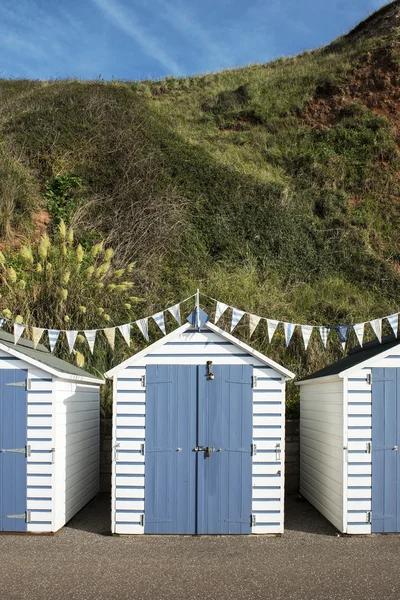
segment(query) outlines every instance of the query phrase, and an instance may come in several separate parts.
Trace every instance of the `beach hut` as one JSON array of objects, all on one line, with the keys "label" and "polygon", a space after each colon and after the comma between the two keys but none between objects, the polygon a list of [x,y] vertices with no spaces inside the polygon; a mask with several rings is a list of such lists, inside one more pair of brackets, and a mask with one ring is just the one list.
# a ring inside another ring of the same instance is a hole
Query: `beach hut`
[{"label": "beach hut", "polygon": [[107,377],[113,378],[113,444],[114,452],[112,474],[112,533],[123,534],[280,534],[284,527],[284,465],[285,381],[293,377],[292,373],[211,323],[207,314],[200,309],[192,313],[185,324],[127,360],[107,373]]},{"label": "beach hut", "polygon": [[400,526],[400,399],[400,339],[389,337],[380,342],[368,343],[337,362],[300,381],[300,446],[301,450],[300,467],[300,493],[312,504],[342,533],[353,534],[368,534],[378,532],[400,532]]},{"label": "beach hut", "polygon": [[35,350],[31,341],[20,339],[16,346],[13,336],[0,329],[0,532],[16,532],[47,533],[56,532],[99,491],[99,387],[102,380],[54,356],[41,344]]}]

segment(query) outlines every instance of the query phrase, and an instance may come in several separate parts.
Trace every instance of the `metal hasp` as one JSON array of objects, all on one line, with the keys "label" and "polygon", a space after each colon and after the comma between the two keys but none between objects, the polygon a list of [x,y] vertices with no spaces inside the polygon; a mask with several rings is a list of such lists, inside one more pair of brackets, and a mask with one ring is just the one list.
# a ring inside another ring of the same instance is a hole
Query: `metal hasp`
[{"label": "metal hasp", "polygon": [[23,454],[27,457],[30,457],[31,455],[31,447],[32,446],[28,445],[23,448],[7,449],[0,449],[0,453],[19,453]]},{"label": "metal hasp", "polygon": [[194,448],[194,452],[205,452],[205,456],[206,458],[210,458],[211,454],[211,452],[215,452],[215,448],[210,446],[198,446]]},{"label": "metal hasp", "polygon": [[24,512],[26,513],[19,514],[15,514],[5,515],[6,518],[13,519],[24,519],[26,523],[30,523],[31,521],[31,512],[32,511],[28,510]]}]

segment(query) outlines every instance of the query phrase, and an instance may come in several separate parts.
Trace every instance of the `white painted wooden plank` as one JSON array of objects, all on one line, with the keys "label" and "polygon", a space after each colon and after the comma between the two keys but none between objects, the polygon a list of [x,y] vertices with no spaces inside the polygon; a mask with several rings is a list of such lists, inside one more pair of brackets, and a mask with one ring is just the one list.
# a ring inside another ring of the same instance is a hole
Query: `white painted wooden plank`
[{"label": "white painted wooden plank", "polygon": [[117,403],[116,412],[116,416],[127,415],[137,415],[144,416],[146,408],[145,404],[127,404],[129,403],[121,404]]},{"label": "white painted wooden plank", "polygon": [[367,464],[371,463],[371,457],[372,455],[365,452],[348,452],[347,457],[348,455],[348,462],[349,464],[354,463],[363,463]]},{"label": "white painted wooden plank", "polygon": [[49,451],[53,448],[53,444],[52,440],[40,441],[36,440],[30,441],[32,440],[28,439],[28,443],[31,447],[32,451],[36,450]]},{"label": "white painted wooden plank", "polygon": [[355,535],[359,534],[362,535],[371,534],[371,525],[367,524],[363,524],[359,523],[361,524],[352,525],[348,525],[347,528],[347,533],[351,535]]},{"label": "white painted wooden plank", "polygon": [[47,415],[51,413],[52,413],[53,407],[53,406],[50,402],[50,404],[45,403],[47,404],[42,404],[36,405],[28,404],[27,408],[27,412],[28,416],[39,415]]},{"label": "white painted wooden plank", "polygon": [[347,515],[347,522],[364,524],[368,524],[367,511],[361,511],[363,512],[358,512],[352,513],[348,512]]},{"label": "white painted wooden plank", "polygon": [[351,398],[354,392],[366,392],[371,393],[371,384],[367,382],[367,375],[365,374],[358,377],[354,377],[348,378],[347,389]]},{"label": "white painted wooden plank", "polygon": [[[267,488],[259,487],[255,487],[255,485],[253,482],[252,492],[252,496],[253,500],[261,499],[265,498],[271,500],[281,501],[282,493],[281,489]],[[254,482],[258,481],[256,477],[253,481]]]},{"label": "white painted wooden plank", "polygon": [[277,404],[257,403],[253,402],[253,415],[264,414],[273,414],[280,415],[284,412],[284,408],[282,403]]},{"label": "white painted wooden plank", "polygon": [[[315,401],[308,401],[301,408],[303,417],[307,418],[308,416],[313,420],[320,421],[322,415],[329,415],[329,419],[333,415],[340,416],[343,414],[342,401],[335,403],[329,403],[325,402],[325,397],[318,396],[318,399]],[[323,406],[320,405],[323,403]]]},{"label": "white painted wooden plank", "polygon": [[144,468],[144,464],[122,464],[117,462],[116,465],[116,474],[118,475],[122,475],[126,474],[131,475],[144,475],[145,471]]},{"label": "white painted wooden plank", "polygon": [[132,523],[139,524],[140,520],[140,514],[138,513],[133,513],[127,512],[117,511],[116,516],[116,520],[117,522]]},{"label": "white painted wooden plank", "polygon": [[340,411],[336,411],[333,413],[328,413],[327,411],[321,412],[322,411],[316,412],[316,410],[307,406],[301,409],[301,417],[305,423],[306,421],[308,426],[312,423],[315,429],[316,425],[319,429],[322,425],[331,429],[335,427],[341,428],[343,421],[342,413]]},{"label": "white painted wooden plank", "polygon": [[98,423],[94,423],[92,427],[88,427],[87,429],[73,433],[68,433],[65,438],[65,442],[64,446],[68,449],[69,446],[73,446],[78,443],[84,439],[87,440],[91,440],[93,444],[97,443],[100,435]]},{"label": "white painted wooden plank", "polygon": [[70,489],[69,490],[71,493],[76,485],[82,485],[82,481],[86,479],[90,482],[93,478],[97,476],[98,464],[99,464],[98,460],[78,471],[72,470],[69,472],[66,470],[64,474],[65,482],[65,487]]},{"label": "white painted wooden plank", "polygon": [[341,490],[338,486],[336,490],[329,489],[325,486],[321,485],[314,486],[315,482],[313,480],[309,481],[302,475],[300,481],[300,493],[339,530],[343,532],[342,523],[342,511],[343,499]]},{"label": "white painted wooden plank", "polygon": [[[130,439],[128,438],[141,439],[145,439],[145,429],[144,427],[140,428],[124,427],[120,425],[119,425],[116,431],[116,437],[119,438]],[[116,441],[120,441],[119,439]]]},{"label": "white painted wooden plank", "polygon": [[33,464],[29,462],[27,464],[27,474],[29,475],[34,474],[32,475],[39,474],[53,474],[54,466],[53,464]]},{"label": "white painted wooden plank", "polygon": [[44,524],[42,523],[38,524],[34,523],[30,523],[28,524],[27,525],[27,531],[31,533],[48,533],[53,531],[53,527],[51,523],[49,524]]},{"label": "white painted wooden plank", "polygon": [[100,420],[100,414],[99,407],[98,405],[92,409],[84,411],[75,410],[67,411],[67,413],[58,413],[57,418],[57,425],[67,425],[69,430],[74,428],[74,424],[77,423],[81,424],[87,422],[95,422]]},{"label": "white painted wooden plank", "polygon": [[348,500],[350,501],[354,499],[363,499],[367,500],[367,499],[371,500],[372,496],[372,492],[371,488],[362,489],[358,488],[348,488],[347,495],[348,493]]},{"label": "white painted wooden plank", "polygon": [[28,416],[27,420],[27,424],[28,428],[33,427],[51,427],[52,425],[52,417],[51,415],[47,417],[43,416]]},{"label": "white painted wooden plank", "polygon": [[282,509],[282,504],[281,500],[275,501],[268,500],[268,501],[256,499],[253,498],[252,503],[252,511],[281,511]]},{"label": "white painted wooden plank", "polygon": [[331,446],[341,447],[343,445],[341,433],[341,428],[337,427],[333,428],[329,433],[329,435],[321,431],[316,428],[314,429],[308,426],[310,424],[308,421],[307,425],[304,421],[300,421],[300,439],[302,440],[302,444],[306,439],[308,445],[312,445],[314,441],[324,445],[328,444]]},{"label": "white painted wooden plank", "polygon": [[[283,479],[282,475],[274,475],[266,476],[258,476],[252,478],[252,484],[253,490],[255,487],[272,488],[283,487]],[[274,489],[273,492],[277,494],[278,489]]]},{"label": "white painted wooden plank", "polygon": [[281,416],[274,416],[276,415],[268,416],[264,416],[254,415],[253,418],[253,427],[258,428],[256,427],[261,427],[266,426],[275,427],[283,424],[283,417]]},{"label": "white painted wooden plank", "polygon": [[[257,454],[252,458],[256,458],[257,455],[258,457],[259,452],[270,450],[270,451],[276,451],[276,444],[281,442],[274,440],[257,440],[256,444],[257,452]],[[283,453],[282,451],[282,455],[283,457]]]},{"label": "white painted wooden plank", "polygon": [[120,448],[118,451],[118,461],[116,462],[133,462],[144,463],[145,461],[145,456],[141,454],[138,452],[139,451]]},{"label": "white painted wooden plank", "polygon": [[315,458],[316,456],[323,457],[320,455],[325,455],[328,457],[332,457],[342,462],[343,460],[343,449],[337,445],[332,445],[329,438],[324,442],[308,437],[304,437],[302,440],[301,446],[304,453]]},{"label": "white painted wooden plank", "polygon": [[324,422],[322,419],[319,421],[309,419],[304,416],[302,411],[300,423],[300,437],[307,436],[322,440],[326,439],[327,436],[334,436],[341,440],[342,440],[342,423],[333,423],[332,421],[328,421]]},{"label": "white painted wooden plank", "polygon": [[32,462],[39,462],[44,463],[53,461],[52,460],[52,453],[49,451],[40,451],[38,452],[32,452],[31,456],[27,458],[27,462],[28,464]]},{"label": "white painted wooden plank", "polygon": [[[33,498],[40,499],[45,499],[52,498],[53,496],[53,490],[51,489],[44,489],[38,485],[37,483],[38,487],[28,487],[27,490],[27,495],[28,501]],[[47,487],[51,482],[51,478],[48,478],[48,482],[47,480],[46,482]]]},{"label": "white painted wooden plank", "polygon": [[330,470],[328,473],[323,464],[319,463],[316,468],[311,464],[303,459],[301,459],[301,471],[302,477],[311,483],[316,488],[323,486],[332,491],[336,491],[342,488],[342,473],[338,470]]},{"label": "white painted wooden plank", "polygon": [[244,350],[232,344],[227,345],[217,344],[186,344],[170,342],[156,349],[155,354],[157,358],[165,357],[165,356],[169,357],[173,360],[187,354],[192,356],[201,357],[204,362],[204,357],[209,356],[214,361],[216,357],[215,355],[224,356],[229,356],[240,355],[244,353]]},{"label": "white painted wooden plank", "polygon": [[372,412],[372,405],[370,404],[359,403],[357,404],[352,404],[348,405],[348,414],[350,418],[350,415],[364,415],[371,416]]},{"label": "white painted wooden plank", "polygon": [[361,428],[366,427],[371,428],[372,426],[372,417],[370,416],[363,416],[359,415],[355,416],[349,415],[348,418],[348,428],[352,427]]},{"label": "white painted wooden plank", "polygon": [[124,498],[131,498],[137,500],[144,500],[145,496],[145,490],[143,489],[135,488],[131,488],[123,487],[125,488],[117,487],[115,491],[116,497],[117,499]]},{"label": "white painted wooden plank", "polygon": [[[205,357],[200,355],[194,356],[181,356],[179,357],[167,356],[148,355],[140,360],[134,366],[144,366],[147,364],[172,365],[182,364],[183,365],[204,365]],[[231,355],[223,355],[219,356],[210,356],[210,361],[211,359],[215,365],[235,365],[248,364],[260,367],[262,367],[263,363],[254,358],[250,355],[239,356]]]},{"label": "white painted wooden plank", "polygon": [[122,440],[118,442],[120,450],[133,450],[138,452],[141,450],[141,446],[144,442],[144,438],[143,437],[143,441],[131,440]]},{"label": "white painted wooden plank", "polygon": [[372,465],[367,463],[363,464],[353,464],[349,463],[348,466],[348,475],[371,475],[372,473]]},{"label": "white painted wooden plank", "polygon": [[283,453],[282,449],[275,449],[268,451],[263,451],[257,447],[257,452],[252,458],[252,463],[262,463],[266,462],[273,463],[280,465],[282,464],[283,457]]},{"label": "white painted wooden plank", "polygon": [[[367,442],[363,441],[348,441],[347,445],[349,451],[358,451],[356,452],[364,453],[371,458],[371,454],[367,454]],[[351,453],[349,452],[349,456]]]},{"label": "white painted wooden plank", "polygon": [[362,476],[360,477],[352,475],[349,475],[348,480],[348,486],[351,487],[371,487],[372,485],[372,480],[371,476]]},{"label": "white painted wooden plank", "polygon": [[[33,473],[31,477],[28,473],[27,479],[28,493],[30,489],[30,488],[34,488],[46,486],[52,486],[52,477],[41,476],[37,476]],[[46,497],[50,492],[51,494],[51,490],[43,490]],[[36,492],[36,489],[33,495],[34,496]]]},{"label": "white painted wooden plank", "polygon": [[276,438],[276,441],[281,441],[283,433],[283,428],[274,427],[268,428],[258,427],[254,426],[253,429],[253,439],[255,443],[259,443],[257,441],[258,438]]},{"label": "white painted wooden plank", "polygon": [[[76,414],[81,414],[88,411],[99,411],[99,404],[98,400],[87,399],[89,400],[83,400],[78,403],[73,403],[68,401],[64,401],[57,405],[57,415],[62,415],[69,414],[67,415]],[[63,422],[60,418],[59,422],[62,423]]]},{"label": "white painted wooden plank", "polygon": [[257,535],[261,535],[265,534],[266,535],[270,534],[271,535],[275,535],[283,533],[283,525],[266,525],[258,524],[252,527],[252,534]]},{"label": "white painted wooden plank", "polygon": [[145,479],[144,475],[130,477],[130,476],[119,475],[118,472],[116,475],[115,484],[118,488],[118,486],[129,487],[129,486],[136,487],[144,487],[145,485]]},{"label": "white painted wooden plank", "polygon": [[355,428],[357,429],[349,429],[348,432],[348,438],[355,440],[360,439],[372,439],[372,430],[371,428],[361,429]]},{"label": "white painted wooden plank", "polygon": [[254,515],[256,519],[256,525],[269,524],[269,523],[273,525],[280,525],[283,519],[282,518],[282,514],[280,513],[268,513],[258,512],[260,513],[255,513]]},{"label": "white painted wooden plank", "polygon": [[144,501],[143,499],[139,500],[131,499],[126,500],[122,499],[117,499],[116,502],[116,510],[122,511],[133,510],[144,511]]},{"label": "white painted wooden plank", "polygon": [[272,464],[268,464],[252,463],[252,471],[253,475],[280,475],[279,471],[282,471],[282,465],[278,462]]},{"label": "white painted wooden plank", "polygon": [[120,427],[131,427],[133,426],[139,428],[144,428],[145,426],[145,417],[143,416],[121,416],[117,415],[116,420],[117,428]]},{"label": "white painted wooden plank", "polygon": [[367,512],[372,510],[372,500],[368,498],[369,499],[349,499],[348,502],[348,509],[349,511],[354,510],[363,510]]},{"label": "white painted wooden plank", "polygon": [[301,444],[300,454],[302,464],[307,465],[314,469],[320,473],[324,473],[328,476],[335,477],[335,480],[340,481],[343,473],[343,454],[339,457],[335,456],[316,454],[308,448]]},{"label": "white painted wooden plank", "polygon": [[37,511],[48,510],[52,510],[53,503],[51,499],[50,500],[38,499],[33,499],[28,497],[27,502],[27,510]]},{"label": "white painted wooden plank", "polygon": [[120,534],[126,534],[131,535],[144,534],[144,527],[138,524],[132,524],[134,523],[126,524],[121,524],[117,522],[115,526],[115,533]]},{"label": "white painted wooden plank", "polygon": [[[52,392],[54,385],[50,375],[48,376],[50,381],[45,380],[31,377],[31,372],[28,375],[30,382],[30,389],[28,392],[28,399],[33,400],[37,392],[41,391],[44,392]],[[51,399],[51,394],[49,394],[49,395]]]},{"label": "white painted wooden plank", "polygon": [[142,385],[141,378],[137,377],[134,371],[131,371],[132,379],[128,378],[122,378],[118,377],[117,381],[114,383],[116,391],[132,391],[139,394],[139,396],[141,392],[145,393],[145,387]]},{"label": "white painted wooden plank", "polygon": [[[89,450],[83,454],[84,453],[79,453],[72,455],[67,455],[65,459],[65,477],[67,478],[73,473],[78,473],[83,470],[91,466],[93,471],[94,470],[99,461],[98,448],[93,446],[93,449]],[[56,463],[60,464],[59,456],[55,456]]]}]

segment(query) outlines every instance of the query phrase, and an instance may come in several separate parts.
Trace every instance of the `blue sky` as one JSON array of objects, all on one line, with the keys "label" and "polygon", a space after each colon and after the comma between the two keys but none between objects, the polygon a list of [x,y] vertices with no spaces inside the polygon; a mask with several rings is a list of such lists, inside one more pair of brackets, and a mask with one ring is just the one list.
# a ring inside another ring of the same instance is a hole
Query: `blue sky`
[{"label": "blue sky", "polygon": [[370,13],[386,4],[385,0],[0,0],[0,77],[23,77],[45,79],[71,77],[86,79],[104,78],[139,79],[158,79],[168,75],[177,76],[207,72],[259,62],[266,62],[281,55],[291,55],[326,44],[347,31]]}]

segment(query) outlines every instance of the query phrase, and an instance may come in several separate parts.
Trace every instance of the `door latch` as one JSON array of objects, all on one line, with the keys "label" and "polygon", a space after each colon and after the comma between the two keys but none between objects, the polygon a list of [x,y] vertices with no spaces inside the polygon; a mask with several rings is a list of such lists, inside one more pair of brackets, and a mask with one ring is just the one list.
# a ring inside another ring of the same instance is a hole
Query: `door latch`
[{"label": "door latch", "polygon": [[198,446],[194,448],[194,452],[205,452],[205,456],[206,458],[210,458],[211,452],[215,452],[215,448],[210,446]]}]

